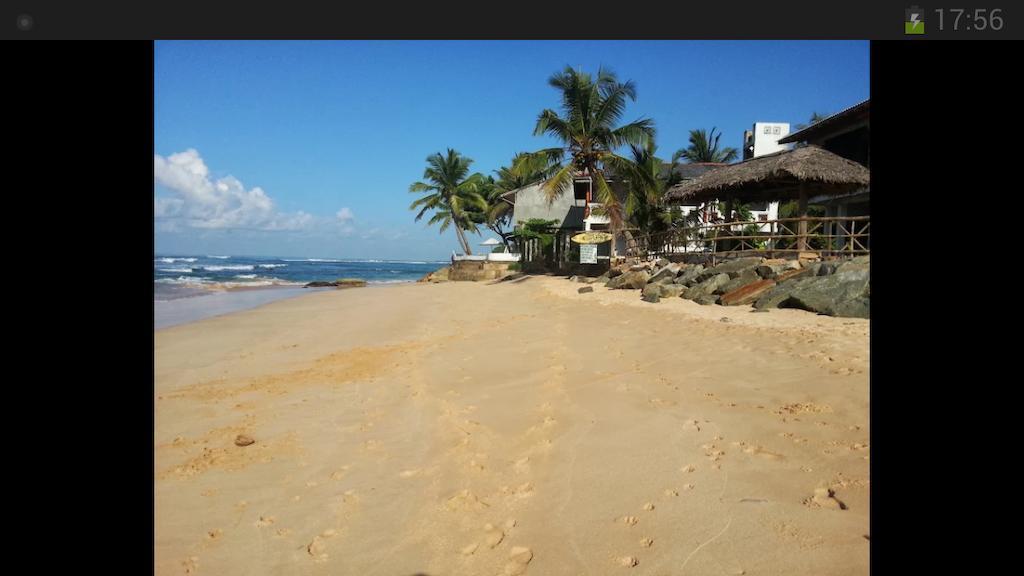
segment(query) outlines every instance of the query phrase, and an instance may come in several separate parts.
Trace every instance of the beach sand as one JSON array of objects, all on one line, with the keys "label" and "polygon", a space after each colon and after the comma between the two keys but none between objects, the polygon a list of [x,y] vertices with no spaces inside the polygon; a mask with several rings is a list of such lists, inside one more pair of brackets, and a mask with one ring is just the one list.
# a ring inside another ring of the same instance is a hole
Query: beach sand
[{"label": "beach sand", "polygon": [[[423,284],[322,292],[155,332],[155,566],[157,574],[463,575],[736,574],[815,575],[868,574],[869,551],[868,320],[820,317],[791,309],[752,314],[750,307],[702,306],[680,299],[643,303],[637,291],[575,292],[582,285],[551,277],[528,277],[518,282]],[[239,434],[251,436],[252,445],[235,446]]]}]

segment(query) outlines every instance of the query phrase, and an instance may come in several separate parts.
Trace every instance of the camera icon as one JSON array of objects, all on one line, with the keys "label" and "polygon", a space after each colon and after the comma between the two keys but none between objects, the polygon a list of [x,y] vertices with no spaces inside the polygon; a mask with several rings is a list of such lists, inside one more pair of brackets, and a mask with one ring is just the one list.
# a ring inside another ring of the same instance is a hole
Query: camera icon
[{"label": "camera icon", "polygon": [[18,30],[25,32],[32,30],[34,25],[34,21],[31,15],[26,14],[22,14],[17,17],[17,26]]}]

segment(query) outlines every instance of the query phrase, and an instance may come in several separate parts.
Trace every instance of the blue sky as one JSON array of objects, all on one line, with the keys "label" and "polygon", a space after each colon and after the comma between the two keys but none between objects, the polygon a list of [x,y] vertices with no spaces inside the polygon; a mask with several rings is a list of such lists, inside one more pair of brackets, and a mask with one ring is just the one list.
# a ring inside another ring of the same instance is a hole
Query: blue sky
[{"label": "blue sky", "polygon": [[666,159],[686,144],[689,129],[718,127],[724,145],[741,148],[743,132],[756,121],[805,123],[812,112],[833,113],[869,97],[869,46],[867,42],[521,41],[173,42],[155,43],[155,203],[156,251],[161,254],[204,254],[403,259],[445,259],[459,245],[451,228],[443,235],[412,218],[410,183],[421,179],[427,155],[452,147],[475,160],[472,169],[490,174],[519,151],[533,151],[553,144],[549,139],[531,135],[538,113],[545,108],[557,108],[559,97],[546,78],[568,65],[594,72],[601,65],[636,83],[638,99],[627,107],[624,119],[654,118],[660,155]]}]

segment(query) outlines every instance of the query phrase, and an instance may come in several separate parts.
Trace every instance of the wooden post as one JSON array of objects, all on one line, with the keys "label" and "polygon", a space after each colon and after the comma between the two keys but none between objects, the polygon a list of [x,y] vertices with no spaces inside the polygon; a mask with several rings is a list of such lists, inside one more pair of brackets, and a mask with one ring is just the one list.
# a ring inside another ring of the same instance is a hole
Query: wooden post
[{"label": "wooden post", "polygon": [[807,237],[807,225],[808,195],[805,184],[800,184],[798,209],[800,215],[800,219],[798,227],[798,250],[803,251],[808,250]]}]

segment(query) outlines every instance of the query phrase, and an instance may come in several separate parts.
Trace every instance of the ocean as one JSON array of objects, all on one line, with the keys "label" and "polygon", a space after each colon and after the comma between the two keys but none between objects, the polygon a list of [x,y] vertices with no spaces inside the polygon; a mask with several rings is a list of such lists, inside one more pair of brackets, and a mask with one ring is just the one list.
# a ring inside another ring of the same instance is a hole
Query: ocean
[{"label": "ocean", "polygon": [[154,260],[154,292],[156,329],[257,306],[271,301],[303,294],[313,290],[300,288],[311,281],[330,281],[342,278],[359,278],[367,281],[368,285],[381,285],[415,281],[427,274],[449,264],[445,261],[383,260],[365,259],[272,258],[223,255],[155,255]]}]

